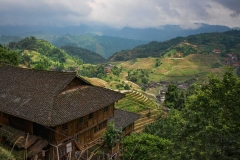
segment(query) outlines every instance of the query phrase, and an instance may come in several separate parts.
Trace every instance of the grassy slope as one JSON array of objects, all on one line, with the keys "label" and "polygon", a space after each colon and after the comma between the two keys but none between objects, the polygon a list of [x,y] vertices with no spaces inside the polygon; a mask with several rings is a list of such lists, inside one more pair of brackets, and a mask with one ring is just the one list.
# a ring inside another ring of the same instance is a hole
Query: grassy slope
[{"label": "grassy slope", "polygon": [[[182,58],[162,58],[162,63],[160,67],[155,67],[156,59],[154,58],[138,58],[135,60],[131,60],[123,62],[115,62],[111,63],[123,68],[123,71],[118,78],[118,80],[106,82],[95,78],[93,79],[88,79],[96,85],[103,86],[108,88],[117,89],[113,87],[118,83],[123,83],[121,82],[127,83],[131,85],[131,89],[139,91],[143,94],[143,92],[139,86],[133,83],[126,80],[126,77],[129,70],[142,69],[148,70],[150,80],[156,82],[162,81],[166,81],[171,82],[171,81],[178,82],[182,82],[194,80],[196,82],[200,82],[204,81],[209,73],[221,73],[224,67],[216,68],[211,67],[216,63],[221,63],[221,57],[217,54],[204,55],[200,54],[193,54]],[[156,95],[161,87],[160,86],[156,88],[152,88],[148,89],[145,93],[150,93],[145,95],[151,99],[153,97],[149,96],[152,94]],[[126,107],[135,110],[141,111],[141,108],[136,108],[132,107]],[[121,106],[125,106],[122,103]],[[113,75],[108,75],[111,76]],[[128,101],[130,100],[125,100]]]},{"label": "grassy slope", "polygon": [[[36,51],[27,50],[23,50],[20,54],[21,55],[26,54],[30,56],[31,58],[31,62],[33,62],[33,64],[31,64],[31,67],[34,68],[34,62],[37,62],[44,58],[48,59],[52,64],[48,69],[51,69],[49,68],[53,67],[59,63],[58,61],[54,61],[48,58],[47,56],[43,55],[40,53]],[[74,61],[72,57],[67,54],[66,55],[66,62],[62,63],[64,64],[64,68],[70,68],[68,67],[78,66],[78,64]],[[26,62],[24,65],[28,66],[27,65]]]},{"label": "grassy slope", "polygon": [[140,69],[145,69],[149,71],[150,72],[149,76],[152,82],[153,81],[158,81],[162,80],[167,81],[185,81],[190,78],[194,76],[198,76],[204,78],[208,73],[213,72],[218,72],[222,70],[219,68],[212,68],[213,64],[217,63],[221,63],[221,59],[219,55],[213,54],[207,55],[197,54],[193,54],[183,58],[161,58],[162,62],[161,66],[157,67],[155,67],[156,58],[137,58],[136,60],[132,60],[124,62],[119,62],[114,64],[116,64],[123,67],[125,71],[129,70]]}]

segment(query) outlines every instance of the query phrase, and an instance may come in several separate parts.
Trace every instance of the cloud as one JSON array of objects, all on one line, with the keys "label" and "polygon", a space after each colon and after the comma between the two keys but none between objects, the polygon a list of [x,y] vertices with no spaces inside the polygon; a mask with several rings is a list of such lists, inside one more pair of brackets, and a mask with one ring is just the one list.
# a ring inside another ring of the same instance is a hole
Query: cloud
[{"label": "cloud", "polygon": [[40,0],[33,1],[25,0],[17,1],[19,0],[2,0],[0,7],[0,25],[48,25],[57,26],[78,25],[82,24],[93,25],[99,24],[117,28],[128,27],[142,28],[149,27],[160,27],[167,24],[174,24],[182,26],[184,28],[190,28],[194,29],[200,26],[193,23],[203,23],[223,25],[227,25],[233,27],[240,26],[240,0],[203,0],[199,1],[191,0],[144,0],[123,0],[119,1],[115,0]]},{"label": "cloud", "polygon": [[232,11],[233,12],[229,15],[233,18],[235,18],[239,16],[240,14],[240,1],[238,0],[213,0],[220,4],[226,7]]},{"label": "cloud", "polygon": [[19,1],[15,0],[6,0],[1,2],[0,9],[0,15],[1,25],[15,24],[20,25],[47,25],[51,24],[54,25],[79,24],[81,19],[85,19],[91,11],[91,7],[89,5],[87,1],[83,0],[43,0],[39,1],[39,0],[35,1],[23,0]]}]

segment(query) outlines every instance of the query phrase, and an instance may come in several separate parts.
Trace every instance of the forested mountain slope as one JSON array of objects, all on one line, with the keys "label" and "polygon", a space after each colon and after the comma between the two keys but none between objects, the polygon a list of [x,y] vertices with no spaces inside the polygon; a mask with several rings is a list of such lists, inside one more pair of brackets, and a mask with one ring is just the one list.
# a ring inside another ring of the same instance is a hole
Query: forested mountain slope
[{"label": "forested mountain slope", "polygon": [[80,47],[68,46],[64,46],[60,48],[65,51],[69,54],[69,55],[80,58],[81,59],[85,62],[84,63],[96,64],[105,62],[107,60],[98,54],[94,52]]},{"label": "forested mountain slope", "polygon": [[92,34],[74,35],[67,34],[69,35],[67,35],[56,37],[50,41],[53,44],[58,47],[65,46],[70,46],[81,47],[90,50],[99,54],[103,57],[106,58],[110,57],[115,52],[127,49],[131,49],[139,45],[147,43],[147,41],[134,40],[122,38],[105,36],[100,36]]},{"label": "forested mountain slope", "polygon": [[239,54],[240,46],[240,30],[232,30],[227,32],[219,33],[208,33],[193,35],[186,37],[180,37],[174,38],[170,40],[162,42],[153,41],[147,44],[138,46],[131,50],[121,51],[116,53],[108,59],[111,61],[124,61],[133,59],[137,58],[158,57],[173,57],[177,58],[186,56],[190,54],[200,53],[201,54],[207,54],[211,53],[215,49],[220,50],[222,56],[229,53]]}]

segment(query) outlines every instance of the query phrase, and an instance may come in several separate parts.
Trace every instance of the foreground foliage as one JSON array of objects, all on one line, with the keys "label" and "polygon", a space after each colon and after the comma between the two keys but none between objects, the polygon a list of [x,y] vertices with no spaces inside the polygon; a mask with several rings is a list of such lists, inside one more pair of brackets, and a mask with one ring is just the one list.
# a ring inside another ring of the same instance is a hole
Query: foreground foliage
[{"label": "foreground foliage", "polygon": [[19,57],[17,53],[12,51],[8,51],[7,49],[0,45],[0,63],[8,64],[12,65],[16,65],[15,66],[19,64]]},{"label": "foreground foliage", "polygon": [[[240,159],[240,124],[239,120],[240,112],[240,99],[238,95],[240,94],[240,81],[236,75],[234,74],[232,69],[228,69],[221,79],[215,75],[211,75],[208,82],[195,89],[191,96],[188,96],[184,106],[181,110],[179,110],[172,108],[169,113],[167,118],[160,117],[156,122],[146,127],[145,131],[146,133],[166,139],[173,143],[172,149],[174,152],[168,155],[168,159]],[[150,151],[155,154],[154,150]],[[160,155],[158,159],[161,159]]]},{"label": "foreground foliage", "polygon": [[145,134],[134,134],[125,138],[122,143],[123,147],[123,159],[132,160],[151,160],[168,159],[168,153],[172,152],[171,151],[171,143],[169,140],[163,139],[157,136],[149,134],[143,133]]}]

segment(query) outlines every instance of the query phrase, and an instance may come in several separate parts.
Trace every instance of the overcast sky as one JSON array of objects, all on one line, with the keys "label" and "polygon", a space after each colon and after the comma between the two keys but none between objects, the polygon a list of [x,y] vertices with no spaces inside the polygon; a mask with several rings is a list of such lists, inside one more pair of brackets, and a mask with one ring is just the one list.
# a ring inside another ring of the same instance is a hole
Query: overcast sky
[{"label": "overcast sky", "polygon": [[116,28],[129,27],[137,28],[156,27],[167,24],[172,24],[181,25],[182,28],[194,28],[199,26],[194,25],[194,23],[204,23],[218,25],[225,25],[231,27],[240,27],[240,0],[0,0],[0,25],[33,25],[56,26],[66,26],[86,24],[89,25],[105,25]]}]

